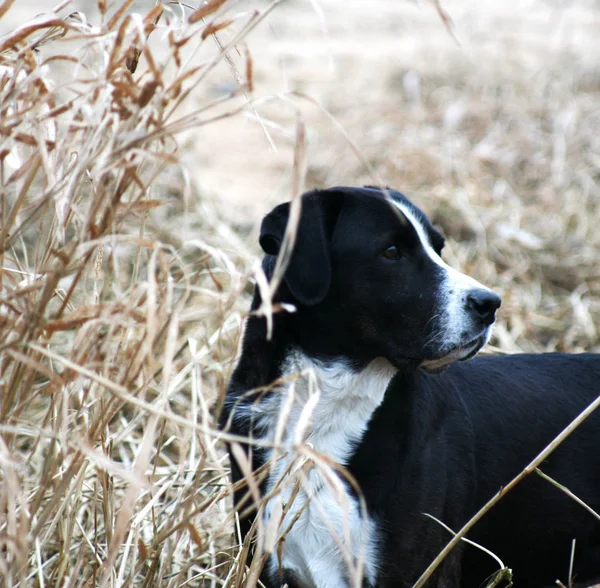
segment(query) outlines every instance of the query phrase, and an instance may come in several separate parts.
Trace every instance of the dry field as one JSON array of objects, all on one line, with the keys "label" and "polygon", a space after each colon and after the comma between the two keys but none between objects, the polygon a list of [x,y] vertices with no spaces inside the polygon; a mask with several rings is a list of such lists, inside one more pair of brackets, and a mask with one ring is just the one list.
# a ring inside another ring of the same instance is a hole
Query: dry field
[{"label": "dry field", "polygon": [[600,286],[600,59],[600,5],[593,0],[443,1],[447,24],[433,3],[396,0],[229,0],[206,15],[176,2],[94,0],[63,2],[54,16],[49,13],[59,0],[4,1],[0,3],[0,555],[0,583],[4,586],[244,586],[244,552],[233,535],[226,460],[215,425],[249,302],[257,256],[257,223],[273,204],[290,198],[302,188],[343,184],[387,184],[406,193],[427,210],[449,238],[446,260],[495,289],[504,298],[492,351],[599,350]]}]

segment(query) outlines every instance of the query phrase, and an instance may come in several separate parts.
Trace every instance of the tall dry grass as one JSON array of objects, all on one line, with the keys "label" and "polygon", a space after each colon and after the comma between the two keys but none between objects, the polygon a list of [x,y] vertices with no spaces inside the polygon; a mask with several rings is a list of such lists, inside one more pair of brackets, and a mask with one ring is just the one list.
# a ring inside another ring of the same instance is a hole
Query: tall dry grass
[{"label": "tall dry grass", "polygon": [[[276,4],[251,13],[231,13],[223,2],[211,2],[194,12],[177,4],[157,4],[143,14],[128,11],[131,1],[115,3],[98,2],[100,21],[88,22],[85,14],[60,11],[38,17],[0,39],[0,182],[2,186],[0,244],[0,571],[2,586],[174,586],[231,583],[237,573],[223,451],[215,445],[214,409],[223,396],[245,306],[240,301],[252,261],[237,239],[198,196],[179,160],[178,134],[247,108],[253,84],[250,55],[238,84],[228,95],[183,107],[184,100]],[[214,34],[227,26],[231,41],[224,47]]]}]

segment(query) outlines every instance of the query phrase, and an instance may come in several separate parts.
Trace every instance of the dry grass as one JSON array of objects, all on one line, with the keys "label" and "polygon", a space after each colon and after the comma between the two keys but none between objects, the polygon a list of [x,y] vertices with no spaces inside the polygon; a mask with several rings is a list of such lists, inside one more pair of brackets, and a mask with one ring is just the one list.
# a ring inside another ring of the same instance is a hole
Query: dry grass
[{"label": "dry grass", "polygon": [[[457,67],[451,56],[383,69],[376,77],[360,69],[338,82],[339,91],[322,101],[342,124],[371,169],[355,155],[343,133],[305,99],[288,93],[278,101],[259,102],[254,77],[271,64],[245,52],[245,39],[263,17],[277,17],[284,38],[298,3],[278,8],[260,1],[256,13],[231,0],[203,20],[188,24],[191,11],[173,3],[132,14],[124,0],[90,23],[84,14],[38,19],[0,39],[0,494],[0,576],[6,586],[218,585],[241,586],[244,554],[233,539],[226,460],[216,437],[215,420],[229,375],[244,313],[248,308],[255,249],[248,219],[223,220],[224,208],[198,187],[194,152],[181,151],[181,135],[202,127],[204,142],[213,137],[217,158],[244,133],[235,114],[267,117],[273,136],[308,161],[308,185],[385,183],[409,193],[428,210],[450,238],[446,259],[499,291],[504,300],[495,346],[503,350],[600,350],[596,328],[600,312],[599,231],[600,78],[597,67],[558,49],[547,50],[542,60],[503,62],[502,55],[486,54],[487,67]],[[295,130],[297,109],[302,112],[308,136],[305,156]],[[235,84],[215,97],[210,76],[216,71]],[[280,201],[299,189],[302,179],[298,164],[292,188],[272,193]],[[267,184],[283,170],[280,160],[263,177]],[[264,158],[264,130],[257,126],[263,150],[251,148]],[[215,38],[210,23],[226,26]],[[363,108],[353,102],[355,95],[366,96]],[[265,213],[268,205],[265,197],[256,208]]]},{"label": "dry grass", "polygon": [[[0,463],[0,573],[4,585],[180,585],[201,580],[214,585],[230,571],[223,566],[232,556],[224,454],[216,448],[212,412],[227,380],[241,320],[239,296],[246,284],[244,272],[251,262],[234,237],[197,198],[180,163],[176,135],[244,107],[251,78],[242,79],[230,96],[182,112],[181,101],[227,55],[216,51],[206,23],[187,24],[182,7],[159,5],[143,15],[120,12],[114,4],[96,27],[80,13],[63,18],[42,17],[2,39],[0,94],[2,199],[0,333],[1,412]],[[241,36],[264,12],[237,17],[230,25]]]}]

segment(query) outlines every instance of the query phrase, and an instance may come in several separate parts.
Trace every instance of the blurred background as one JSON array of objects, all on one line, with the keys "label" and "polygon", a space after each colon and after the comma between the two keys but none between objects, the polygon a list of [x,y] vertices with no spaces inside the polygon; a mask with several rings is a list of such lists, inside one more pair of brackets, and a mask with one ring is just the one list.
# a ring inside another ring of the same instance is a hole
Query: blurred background
[{"label": "blurred background", "polygon": [[[246,48],[251,54],[254,80],[253,106],[240,114],[183,135],[180,152],[197,191],[255,252],[256,225],[271,206],[290,197],[296,120],[300,119],[306,128],[307,188],[335,185],[385,184],[408,194],[428,212],[451,240],[445,257],[500,292],[504,300],[495,344],[506,350],[598,349],[596,325],[600,310],[600,270],[597,263],[600,192],[600,7],[597,1],[521,0],[508,5],[491,0],[446,0],[442,3],[382,0],[289,0],[280,3],[209,76],[188,101],[188,108],[232,91],[244,75]],[[15,3],[1,22],[4,32],[57,4],[51,0]],[[270,4],[246,0],[228,4],[228,14],[238,16]],[[64,11],[83,10],[91,23],[97,13],[95,0],[71,2]],[[153,1],[136,0],[129,11],[150,9]],[[219,32],[221,44],[229,43],[233,35],[226,30]],[[150,40],[160,46],[159,34]]]}]

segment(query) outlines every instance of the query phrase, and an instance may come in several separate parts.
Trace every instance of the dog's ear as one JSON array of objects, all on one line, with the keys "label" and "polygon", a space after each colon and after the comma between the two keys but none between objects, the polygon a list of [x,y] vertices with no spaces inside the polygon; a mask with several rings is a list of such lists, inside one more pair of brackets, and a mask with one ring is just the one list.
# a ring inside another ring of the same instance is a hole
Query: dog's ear
[{"label": "dog's ear", "polygon": [[[295,242],[291,257],[284,275],[284,281],[295,298],[303,305],[313,305],[322,301],[329,289],[331,281],[331,269],[330,248],[331,234],[339,209],[338,198],[313,193],[303,197],[300,220],[298,224]],[[277,206],[263,219],[259,241],[262,248],[268,255],[279,255],[289,217],[290,204],[286,203]]]},{"label": "dog's ear", "polygon": [[261,225],[259,240],[260,245],[265,253],[276,256],[279,252],[283,239],[289,215],[289,203],[285,203],[277,206],[268,214],[264,218]]}]

